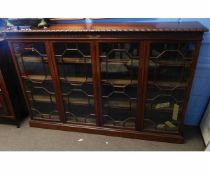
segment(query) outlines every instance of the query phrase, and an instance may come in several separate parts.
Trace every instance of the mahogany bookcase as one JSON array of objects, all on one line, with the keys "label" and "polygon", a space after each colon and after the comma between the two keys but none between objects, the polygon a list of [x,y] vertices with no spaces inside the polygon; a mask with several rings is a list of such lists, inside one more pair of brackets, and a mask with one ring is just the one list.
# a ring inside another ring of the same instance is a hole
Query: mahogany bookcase
[{"label": "mahogany bookcase", "polygon": [[182,132],[185,113],[188,101],[203,33],[208,30],[198,22],[189,22],[177,23],[169,22],[167,23],[129,23],[93,24],[89,27],[84,24],[57,24],[45,29],[19,30],[16,31],[10,30],[5,31],[6,36],[21,85],[30,115],[30,126],[44,128],[83,132],[123,137],[172,142],[181,143],[183,140]]}]

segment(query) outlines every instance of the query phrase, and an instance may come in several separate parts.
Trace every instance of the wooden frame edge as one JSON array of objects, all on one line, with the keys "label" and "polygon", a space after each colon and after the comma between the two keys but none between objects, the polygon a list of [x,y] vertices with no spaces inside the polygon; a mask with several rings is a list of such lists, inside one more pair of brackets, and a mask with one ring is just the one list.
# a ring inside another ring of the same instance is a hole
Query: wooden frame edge
[{"label": "wooden frame edge", "polygon": [[165,142],[172,143],[179,143],[179,144],[184,142],[184,137],[180,135],[174,134],[168,134],[144,132],[134,131],[124,130],[109,128],[93,126],[92,127],[83,125],[68,124],[56,123],[46,122],[42,122],[35,120],[30,120],[30,126],[33,127],[49,129],[53,129],[65,131],[80,132],[92,134],[96,134],[110,136],[120,137],[129,138],[146,140],[155,141]]}]

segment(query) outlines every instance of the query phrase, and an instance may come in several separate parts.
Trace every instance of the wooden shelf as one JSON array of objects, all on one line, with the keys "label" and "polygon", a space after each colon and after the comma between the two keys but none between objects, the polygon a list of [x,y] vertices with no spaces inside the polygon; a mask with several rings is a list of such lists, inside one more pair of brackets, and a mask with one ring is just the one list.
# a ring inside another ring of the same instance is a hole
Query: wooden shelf
[{"label": "wooden shelf", "polygon": [[179,82],[164,82],[158,81],[154,82],[152,81],[148,81],[148,84],[151,85],[157,85],[161,87],[176,88],[176,87],[183,88],[187,87],[187,83],[181,82],[183,83]]},{"label": "wooden shelf", "polygon": [[[91,64],[91,59],[90,58],[86,58],[86,61],[85,58],[77,58],[63,57],[63,59],[62,59],[65,65],[66,64]],[[59,61],[60,64],[63,64],[61,63],[63,62]]]},{"label": "wooden shelf", "polygon": [[139,81],[135,80],[132,80],[132,83],[131,80],[121,79],[108,79],[106,80],[102,80],[102,83],[110,83],[114,85],[137,85],[137,82]]},{"label": "wooden shelf", "polygon": [[[86,98],[74,98],[70,97],[69,100],[70,104],[79,105],[89,105],[88,103],[88,99]],[[50,97],[50,96],[44,95],[33,95],[33,97],[34,101],[38,102],[49,103],[51,102]],[[63,99],[65,103],[68,103],[68,97],[63,96]],[[55,96],[51,96],[52,97],[52,101],[55,103],[56,101]],[[91,97],[90,102],[91,105],[95,104],[94,103],[94,101]],[[31,99],[32,101],[32,98]]]},{"label": "wooden shelf", "polygon": [[[136,85],[138,81],[136,80],[132,80],[132,83],[131,80],[121,79],[108,79],[106,80],[102,80],[102,83],[111,83],[115,85]],[[77,83],[84,82],[91,82],[93,81],[92,78],[88,77],[86,80],[86,77],[60,77],[60,80],[65,80],[69,82],[73,82]],[[28,76],[23,75],[21,76],[25,79],[29,79],[28,78],[33,81],[42,81],[44,80],[49,81],[53,79],[50,77],[52,76],[48,75],[46,77],[43,75],[26,75]]]},{"label": "wooden shelf", "polygon": [[101,66],[106,66],[107,63],[108,66],[115,65],[123,65],[127,67],[138,67],[139,65],[139,60],[133,60],[133,62],[130,60],[115,60],[117,59],[110,60],[110,59],[106,61],[105,60],[101,60]]},{"label": "wooden shelf", "polygon": [[[29,56],[27,57],[26,56],[22,57],[22,58],[24,62],[38,63],[42,63],[42,61],[41,57]],[[48,62],[48,58],[47,57],[43,57],[43,60],[46,64]]]},{"label": "wooden shelf", "polygon": [[60,80],[63,80],[64,82],[64,80],[68,82],[79,83],[88,82],[92,82],[93,81],[92,78],[88,77],[87,79],[84,77],[69,77],[63,78],[65,77],[60,77]]},{"label": "wooden shelf", "polygon": [[[136,102],[132,102],[130,107],[129,101],[121,100],[110,100],[109,103],[105,103],[105,106],[108,107],[108,106],[112,108],[125,108],[127,109],[132,108],[136,108]],[[92,98],[89,99],[90,104],[89,102],[88,104],[88,98],[76,98],[70,97],[69,99],[69,103],[74,105],[83,106],[94,105],[94,99]],[[33,95],[33,97],[34,101],[38,102],[49,103],[51,102],[50,97],[51,96],[44,95]],[[63,96],[63,99],[65,103],[68,103],[68,98],[67,96]],[[53,103],[57,102],[56,101],[55,96],[52,96],[51,95]]]},{"label": "wooden shelf", "polygon": [[46,76],[42,75],[22,75],[22,78],[27,79],[29,79],[33,81],[42,81],[47,80],[48,81],[52,80],[51,76],[49,75]]},{"label": "wooden shelf", "polygon": [[[81,106],[79,105],[84,106],[93,105],[94,103],[94,99],[92,98],[89,99],[90,104],[89,102],[88,104],[88,98],[76,98],[70,97],[69,100],[70,105],[71,104]],[[66,104],[67,102],[68,104],[68,97],[63,96],[63,98]]]},{"label": "wooden shelf", "polygon": [[50,99],[50,96],[44,95],[33,95],[33,98],[30,99],[33,100],[37,102],[50,103],[51,101],[51,97],[52,98],[52,102],[54,102],[55,104],[56,100],[54,94],[53,96],[52,94]]},{"label": "wooden shelf", "polygon": [[[85,62],[85,58],[75,58],[67,57],[63,57],[63,64],[91,64],[91,60],[90,58],[86,58],[86,60]],[[30,56],[26,57],[25,56],[23,57],[22,58],[24,62],[38,63],[42,63],[42,61],[41,57]],[[48,62],[48,58],[47,57],[43,57],[43,61],[46,63]],[[57,60],[58,64],[62,64],[61,59],[56,58],[58,59]]]},{"label": "wooden shelf", "polygon": [[[64,81],[64,80],[68,82],[82,83],[85,82],[92,82],[92,78],[87,78],[87,79],[84,77],[67,77],[63,78],[65,77],[60,77],[60,80]],[[29,79],[33,81],[42,81],[46,80],[47,81],[51,81],[52,79],[53,78],[49,75],[46,76],[46,77],[43,75],[26,75],[28,76],[23,75],[21,76],[25,79]]]},{"label": "wooden shelf", "polygon": [[149,66],[150,67],[154,67],[155,65],[156,64],[157,64],[161,66],[169,66],[172,67],[170,66],[175,67],[186,66],[190,66],[192,63],[192,61],[184,61],[186,62],[182,61],[164,61],[160,60],[162,61],[155,61],[157,62],[150,61]]},{"label": "wooden shelf", "polygon": [[107,107],[109,106],[111,108],[123,108],[127,109],[132,108],[136,108],[136,102],[132,102],[130,105],[129,101],[121,100],[114,100],[116,101],[109,100],[109,102],[105,103],[104,106]]},{"label": "wooden shelf", "polygon": [[[110,83],[114,85],[137,85],[138,81],[136,80],[132,80],[132,83],[131,80],[121,79],[108,79],[106,80],[101,80],[103,84],[104,83]],[[93,79],[89,77],[86,80],[86,77],[60,77],[60,80],[66,80],[68,82],[82,83],[85,82],[92,82],[93,80]],[[29,79],[33,81],[42,81],[46,80],[47,81],[51,81],[52,79],[50,75],[47,75],[46,77],[43,75],[26,75],[28,76],[22,75],[22,78],[27,79]]]},{"label": "wooden shelf", "polygon": [[108,60],[102,59],[101,62],[101,64],[107,64],[105,63],[110,64],[120,64],[131,65],[132,62],[133,64],[133,65],[137,67],[139,64],[139,60],[137,59],[132,60],[130,59],[125,60],[127,59],[122,60],[124,59],[106,59]]}]

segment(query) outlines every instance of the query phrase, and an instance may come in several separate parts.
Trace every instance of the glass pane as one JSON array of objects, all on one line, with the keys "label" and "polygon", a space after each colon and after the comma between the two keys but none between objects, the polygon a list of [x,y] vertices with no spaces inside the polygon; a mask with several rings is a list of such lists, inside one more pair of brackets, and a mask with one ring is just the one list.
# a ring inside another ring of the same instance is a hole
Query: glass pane
[{"label": "glass pane", "polygon": [[104,43],[100,45],[100,56],[101,76],[103,115],[103,120],[104,126],[124,127],[129,128],[135,128],[136,110],[137,83],[138,78],[139,56],[139,51],[138,47],[139,47],[138,43]]},{"label": "glass pane", "polygon": [[55,92],[52,84],[52,80],[49,68],[47,55],[46,54],[44,43],[14,43],[13,45],[21,73],[21,77],[23,78],[25,87],[27,92],[32,111],[33,119],[40,119],[55,120],[55,121],[59,120],[59,117],[56,105]]},{"label": "glass pane", "polygon": [[153,130],[169,132],[174,132],[178,131],[178,127],[180,119],[180,115],[183,107],[184,95],[188,82],[189,75],[195,47],[194,43],[155,43],[151,44],[149,61],[148,72],[147,92],[146,97],[145,105],[145,109],[144,130]]},{"label": "glass pane", "polygon": [[74,122],[79,123],[89,123],[94,124],[96,123],[96,119],[94,107],[93,83],[92,76],[91,58],[90,53],[90,43],[54,43],[55,56],[56,58],[58,68],[62,91],[63,99],[65,107],[66,121]]}]

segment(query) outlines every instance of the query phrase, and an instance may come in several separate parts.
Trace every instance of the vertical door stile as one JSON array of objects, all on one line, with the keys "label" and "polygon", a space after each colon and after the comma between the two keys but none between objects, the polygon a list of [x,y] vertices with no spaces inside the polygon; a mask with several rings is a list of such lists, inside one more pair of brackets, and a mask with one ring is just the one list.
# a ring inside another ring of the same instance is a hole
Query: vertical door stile
[{"label": "vertical door stile", "polygon": [[102,126],[102,108],[101,99],[102,101],[101,94],[101,89],[100,72],[100,68],[99,51],[99,43],[96,41],[95,41],[91,43],[91,55],[92,63],[93,81],[94,89],[95,103],[96,121],[96,125],[98,126]]},{"label": "vertical door stile", "polygon": [[148,56],[148,42],[144,41],[140,41],[142,42],[139,42],[139,60],[140,58],[139,65],[138,81],[137,104],[137,111],[136,126],[136,130],[143,130],[144,118],[144,108],[145,102],[144,104],[145,94],[146,87],[147,75],[147,69],[146,69],[148,62],[147,64]]},{"label": "vertical door stile", "polygon": [[45,44],[47,54],[49,63],[49,66],[52,78],[52,82],[55,90],[56,103],[59,113],[59,117],[61,121],[61,122],[65,122],[65,117],[64,106],[62,96],[60,84],[59,77],[58,73],[55,59],[54,54],[53,46],[51,41],[46,41]]},{"label": "vertical door stile", "polygon": [[193,60],[190,72],[189,79],[186,91],[184,97],[184,102],[182,111],[181,115],[181,119],[179,127],[179,133],[180,135],[182,131],[184,126],[184,122],[185,116],[184,116],[186,113],[187,107],[189,100],[191,90],[194,76],[195,72],[198,59],[200,47],[201,46],[201,42],[200,40],[195,42],[195,48],[193,58]]},{"label": "vertical door stile", "polygon": [[142,53],[144,52],[144,42],[139,42],[139,46],[138,44],[139,50],[139,65],[138,76],[137,93],[137,104],[136,102],[137,108],[136,121],[135,126],[136,124],[136,130],[141,130],[142,122],[142,113],[141,115],[142,108],[141,110],[142,106],[142,78],[143,69],[142,65],[143,67],[142,60],[143,62],[142,55],[143,57]]},{"label": "vertical door stile", "polygon": [[24,85],[23,79],[21,77],[21,72],[19,67],[18,64],[15,54],[14,47],[13,49],[12,42],[10,41],[8,41],[9,49],[11,53],[12,57],[13,65],[14,63],[15,67],[18,77],[20,83],[21,89],[23,93],[25,102],[26,102],[27,108],[28,111],[31,118],[33,118],[33,117],[29,101],[27,97],[26,90],[25,86]]}]

